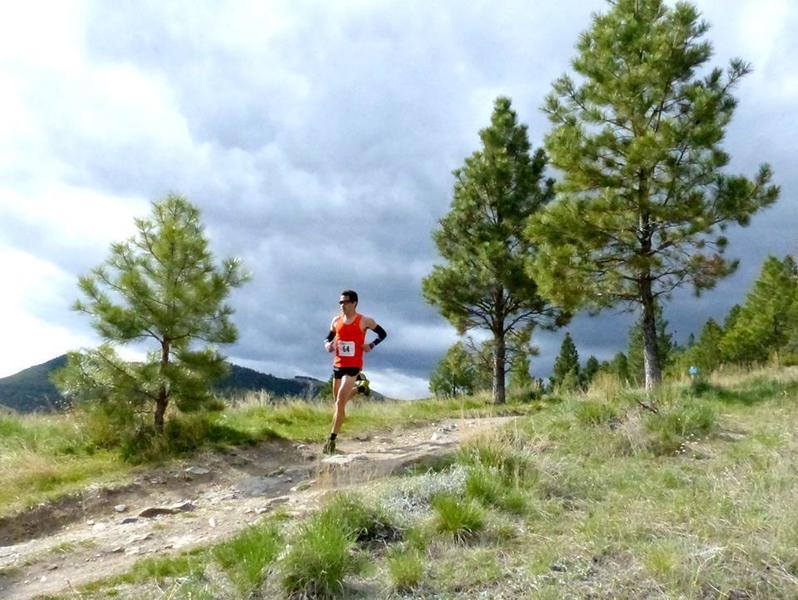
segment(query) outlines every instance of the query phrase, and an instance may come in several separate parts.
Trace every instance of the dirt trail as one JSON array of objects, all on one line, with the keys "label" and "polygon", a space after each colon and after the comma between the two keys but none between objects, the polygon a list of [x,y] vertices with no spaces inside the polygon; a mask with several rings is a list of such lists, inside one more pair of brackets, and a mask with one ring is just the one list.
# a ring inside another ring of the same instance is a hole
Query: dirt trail
[{"label": "dirt trail", "polygon": [[320,446],[271,441],[249,448],[192,457],[191,461],[164,470],[152,471],[121,487],[90,490],[0,521],[0,598],[22,599],[68,591],[91,581],[127,571],[139,558],[188,550],[193,547],[219,542],[260,519],[262,515],[280,504],[297,515],[314,507],[319,497],[334,488],[355,484],[395,473],[409,466],[450,453],[467,438],[510,421],[513,416],[464,419],[445,419],[422,427],[339,442],[339,454],[327,458],[320,454]]}]

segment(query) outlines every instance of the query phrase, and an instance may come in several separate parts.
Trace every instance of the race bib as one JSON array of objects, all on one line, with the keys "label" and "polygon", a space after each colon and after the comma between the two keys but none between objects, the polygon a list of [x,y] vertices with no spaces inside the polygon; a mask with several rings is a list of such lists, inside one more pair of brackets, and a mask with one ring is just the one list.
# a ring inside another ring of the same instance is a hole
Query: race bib
[{"label": "race bib", "polygon": [[342,357],[355,357],[355,343],[350,341],[338,341],[338,355]]}]

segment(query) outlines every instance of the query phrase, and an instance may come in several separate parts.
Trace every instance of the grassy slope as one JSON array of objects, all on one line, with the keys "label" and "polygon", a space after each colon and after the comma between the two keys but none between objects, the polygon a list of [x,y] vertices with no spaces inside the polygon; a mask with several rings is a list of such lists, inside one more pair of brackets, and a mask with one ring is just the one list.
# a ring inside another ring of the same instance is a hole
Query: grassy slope
[{"label": "grassy slope", "polygon": [[[437,473],[396,479],[369,491],[358,511],[348,507],[345,513],[363,515],[355,526],[334,504],[302,522],[273,517],[242,535],[269,541],[257,557],[252,552],[265,543],[247,543],[242,536],[226,544],[174,558],[149,559],[138,564],[128,575],[88,587],[81,597],[119,596],[193,598],[244,597],[258,587],[267,598],[285,595],[287,589],[322,589],[370,597],[394,597],[400,589],[412,596],[481,597],[597,598],[798,598],[798,428],[798,375],[795,371],[726,379],[698,391],[681,388],[664,389],[659,416],[639,411],[633,392],[598,390],[587,397],[574,398],[517,422],[517,426],[464,448],[454,464]],[[338,523],[335,550],[324,553],[331,569],[307,568],[307,552],[329,536],[330,521]],[[386,547],[358,534],[386,520],[403,532]],[[339,580],[322,582],[314,572],[338,573]],[[272,549],[288,544],[291,550],[281,554]]]},{"label": "grassy slope", "polygon": [[[76,491],[94,483],[110,483],[124,480],[147,466],[136,467],[121,460],[116,451],[95,447],[85,439],[83,422],[78,414],[54,415],[0,415],[0,516],[12,514],[26,507]],[[252,394],[249,400],[214,417],[221,445],[267,440],[276,436],[299,441],[319,442],[325,438],[331,422],[332,410],[328,404],[290,401],[277,405],[260,401],[262,395]],[[435,401],[373,403],[356,401],[349,406],[345,434],[349,435],[407,425],[450,416],[468,416],[500,414],[484,397]],[[530,405],[504,407],[505,412],[531,410]]]}]

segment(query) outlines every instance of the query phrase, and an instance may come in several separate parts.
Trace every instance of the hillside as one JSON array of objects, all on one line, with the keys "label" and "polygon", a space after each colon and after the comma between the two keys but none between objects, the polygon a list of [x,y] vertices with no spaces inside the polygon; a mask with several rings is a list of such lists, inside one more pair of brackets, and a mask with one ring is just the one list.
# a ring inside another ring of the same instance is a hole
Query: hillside
[{"label": "hillside", "polygon": [[[99,600],[103,598],[394,598],[660,598],[798,598],[798,514],[795,503],[798,436],[798,368],[749,373],[729,372],[694,385],[673,382],[657,392],[657,413],[641,408],[642,390],[624,388],[612,382],[550,402],[512,406],[514,418],[486,418],[487,398],[459,398],[457,402],[355,403],[340,454],[328,457],[318,454],[327,414],[318,403],[239,407],[246,413],[227,421],[237,427],[249,422],[271,427],[278,438],[151,468],[112,490],[89,487],[83,493],[0,520],[0,536],[10,542],[0,557],[0,595],[17,598],[50,597]],[[19,417],[16,437],[43,417]],[[5,489],[26,474],[8,471]],[[312,423],[316,436],[308,440],[300,422]],[[6,441],[12,460],[21,444]],[[403,428],[414,416],[421,419],[416,429]]]},{"label": "hillside", "polygon": [[58,391],[49,379],[51,373],[65,366],[67,361],[66,355],[61,355],[44,363],[30,367],[10,376],[0,379],[0,404],[20,412],[51,411],[58,410],[63,400]]},{"label": "hillside", "polygon": [[[23,413],[56,411],[64,407],[64,402],[55,386],[50,382],[50,377],[53,372],[65,366],[67,359],[66,355],[62,355],[43,363],[23,370],[13,375],[0,379],[0,405],[4,406]],[[278,396],[312,396],[323,382],[309,377],[282,378],[237,365],[231,364],[231,373],[214,386],[215,390],[224,395],[263,390]]]}]

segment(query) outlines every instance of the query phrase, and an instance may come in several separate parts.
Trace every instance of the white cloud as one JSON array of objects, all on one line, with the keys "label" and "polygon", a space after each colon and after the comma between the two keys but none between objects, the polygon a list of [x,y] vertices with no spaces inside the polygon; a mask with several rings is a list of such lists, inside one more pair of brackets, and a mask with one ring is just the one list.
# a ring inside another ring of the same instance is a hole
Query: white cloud
[{"label": "white cloud", "polygon": [[0,275],[8,287],[0,297],[0,314],[3,318],[2,339],[0,346],[0,377],[9,375],[33,365],[45,362],[69,350],[91,343],[91,338],[72,331],[60,323],[68,319],[69,305],[64,306],[62,314],[54,314],[47,318],[37,317],[35,307],[49,303],[72,278],[52,263],[42,260],[23,251],[5,246],[0,246],[0,264],[2,268]]}]

